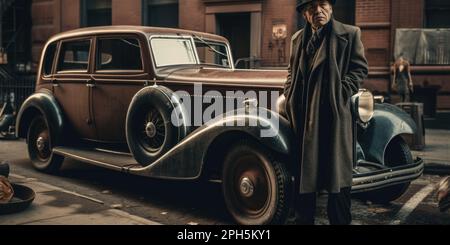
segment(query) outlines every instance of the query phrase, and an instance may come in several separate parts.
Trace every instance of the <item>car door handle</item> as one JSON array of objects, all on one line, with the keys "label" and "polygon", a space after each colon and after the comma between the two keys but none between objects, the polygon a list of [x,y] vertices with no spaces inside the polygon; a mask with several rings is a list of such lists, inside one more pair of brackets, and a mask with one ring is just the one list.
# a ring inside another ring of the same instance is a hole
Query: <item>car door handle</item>
[{"label": "car door handle", "polygon": [[54,87],[59,87],[59,83],[58,80],[54,79],[50,81],[52,82],[52,85]]},{"label": "car door handle", "polygon": [[95,84],[95,80],[91,79],[90,79],[88,80],[87,81],[86,86],[90,88],[94,88],[96,85]]}]

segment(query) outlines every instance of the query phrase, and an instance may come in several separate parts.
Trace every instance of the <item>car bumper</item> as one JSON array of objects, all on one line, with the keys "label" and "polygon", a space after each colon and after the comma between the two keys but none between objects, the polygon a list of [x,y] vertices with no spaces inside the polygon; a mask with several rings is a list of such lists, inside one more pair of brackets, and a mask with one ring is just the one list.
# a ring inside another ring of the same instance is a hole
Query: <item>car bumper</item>
[{"label": "car bumper", "polygon": [[368,191],[382,188],[398,184],[410,182],[418,178],[423,174],[424,168],[424,163],[422,159],[418,158],[413,164],[411,164],[393,168],[387,168],[374,171],[369,173],[357,174],[359,173],[353,175],[352,193],[355,193]]}]

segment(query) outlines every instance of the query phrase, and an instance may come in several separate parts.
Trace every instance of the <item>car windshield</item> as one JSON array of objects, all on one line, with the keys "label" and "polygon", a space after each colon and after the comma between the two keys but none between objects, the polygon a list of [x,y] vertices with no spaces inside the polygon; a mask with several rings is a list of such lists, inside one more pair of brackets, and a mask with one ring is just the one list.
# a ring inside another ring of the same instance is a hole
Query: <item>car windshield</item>
[{"label": "car windshield", "polygon": [[156,65],[156,67],[172,66],[177,65],[189,65],[196,64],[217,66],[227,68],[231,68],[230,58],[228,54],[228,49],[226,44],[221,42],[206,40],[200,37],[196,36],[194,38],[186,37],[152,37],[150,40],[152,50]]},{"label": "car windshield", "polygon": [[194,39],[195,44],[200,62],[200,64],[204,64],[215,65],[230,68],[230,64],[226,44],[218,42],[210,41],[197,36],[195,36]]}]

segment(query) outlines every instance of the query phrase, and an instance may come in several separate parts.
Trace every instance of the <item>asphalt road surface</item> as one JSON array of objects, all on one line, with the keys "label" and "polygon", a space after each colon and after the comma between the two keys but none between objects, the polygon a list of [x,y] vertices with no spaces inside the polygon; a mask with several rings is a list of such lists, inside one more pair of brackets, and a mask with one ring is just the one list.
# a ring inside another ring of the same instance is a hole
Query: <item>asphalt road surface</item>
[{"label": "asphalt road surface", "polygon": [[[114,207],[134,216],[164,224],[173,224],[177,225],[194,224],[208,225],[221,224],[233,224],[232,220],[227,213],[221,191],[221,185],[216,183],[166,181],[154,180],[125,174],[108,170],[72,160],[66,160],[61,171],[58,175],[50,175],[39,172],[33,169],[27,155],[25,142],[21,141],[0,141],[0,161],[5,160],[10,161],[12,177],[19,176],[34,180],[71,191],[102,202],[104,207]],[[435,175],[425,175],[419,179],[413,182],[408,190],[402,197],[388,205],[375,204],[354,198],[352,210],[355,225],[413,224],[450,224],[450,213],[440,213],[435,199],[435,186],[442,177]],[[319,197],[316,224],[327,224],[326,207],[326,196]],[[54,205],[70,205],[71,199],[67,197],[61,197],[56,200]],[[95,205],[84,207],[83,212],[101,210]]]}]

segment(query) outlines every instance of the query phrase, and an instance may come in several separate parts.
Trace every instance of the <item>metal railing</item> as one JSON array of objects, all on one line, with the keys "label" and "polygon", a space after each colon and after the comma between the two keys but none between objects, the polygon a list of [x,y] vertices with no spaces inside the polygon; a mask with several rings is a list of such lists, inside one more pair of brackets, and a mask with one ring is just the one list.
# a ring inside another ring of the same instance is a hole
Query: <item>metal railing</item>
[{"label": "metal railing", "polygon": [[34,92],[35,88],[35,76],[18,76],[14,77],[0,77],[0,106],[4,104],[8,99],[12,102],[12,106],[13,106],[16,112],[18,111],[25,100]]},{"label": "metal railing", "polygon": [[236,60],[235,65],[236,68],[247,69],[255,69],[259,67],[260,67],[260,61],[262,60],[256,57],[248,57],[246,58],[240,58]]}]

